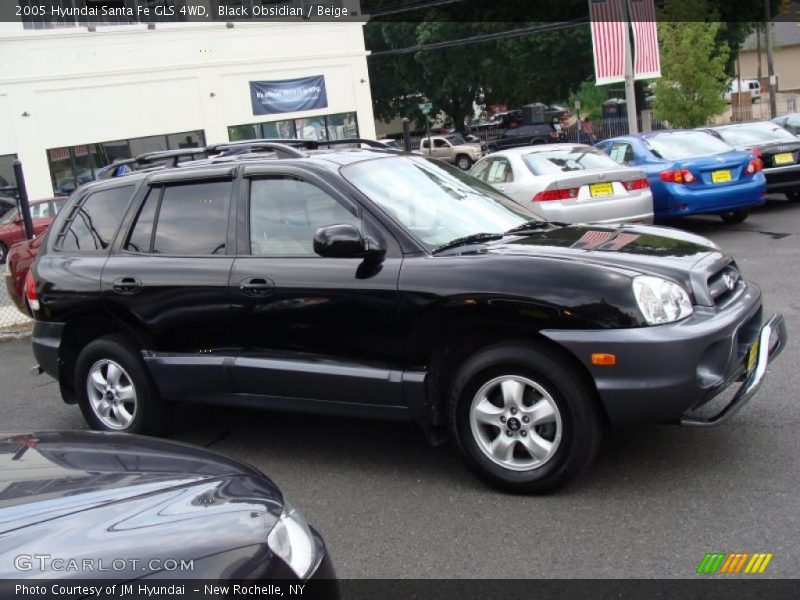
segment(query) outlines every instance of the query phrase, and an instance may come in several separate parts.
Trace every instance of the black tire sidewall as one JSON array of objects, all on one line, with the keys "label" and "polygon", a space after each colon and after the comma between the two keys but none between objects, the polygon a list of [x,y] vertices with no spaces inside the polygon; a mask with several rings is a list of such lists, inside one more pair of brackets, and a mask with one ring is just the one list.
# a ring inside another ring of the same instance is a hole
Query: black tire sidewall
[{"label": "black tire sidewall", "polygon": [[720,214],[720,216],[724,223],[729,224],[736,224],[744,222],[748,217],[751,212],[747,209],[738,209],[731,211],[727,211]]},{"label": "black tire sidewall", "polygon": [[[469,467],[485,482],[504,491],[520,493],[540,493],[553,491],[567,483],[590,463],[596,453],[601,433],[600,416],[594,399],[573,369],[562,364],[536,348],[523,345],[509,345],[490,348],[469,360],[462,367],[454,380],[450,397],[450,416],[451,432]],[[499,466],[483,454],[472,434],[469,419],[471,404],[475,394],[483,384],[501,375],[515,375],[528,378],[545,388],[554,400],[559,410],[562,423],[561,441],[555,455],[545,464],[538,468],[526,471],[513,471]]]},{"label": "black tire sidewall", "polygon": [[[104,431],[127,433],[156,434],[163,432],[166,426],[167,416],[165,403],[160,398],[141,358],[135,349],[121,337],[109,336],[93,341],[84,348],[77,359],[75,370],[75,391],[78,403],[85,419],[92,429]],[[134,386],[137,398],[136,412],[130,426],[122,430],[109,428],[102,423],[90,405],[87,390],[87,377],[90,369],[98,360],[109,359],[117,363],[126,371]]]},{"label": "black tire sidewall", "polygon": [[0,242],[0,264],[4,264],[7,262],[8,256],[8,247],[4,242]]}]

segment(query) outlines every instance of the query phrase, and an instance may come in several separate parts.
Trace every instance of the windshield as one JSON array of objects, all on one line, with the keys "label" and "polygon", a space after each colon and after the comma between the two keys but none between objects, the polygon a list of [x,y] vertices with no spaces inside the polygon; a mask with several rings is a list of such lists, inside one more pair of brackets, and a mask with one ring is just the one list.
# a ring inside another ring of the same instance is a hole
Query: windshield
[{"label": "windshield", "polygon": [[728,152],[733,150],[728,144],[705,132],[687,131],[681,132],[660,134],[645,138],[644,142],[657,157],[670,160],[679,159],[689,157],[710,155]]},{"label": "windshield", "polygon": [[773,123],[752,123],[717,129],[717,131],[725,141],[734,146],[738,146],[768,142],[781,141],[797,141],[796,137],[781,127]]},{"label": "windshield", "polygon": [[18,209],[11,209],[5,214],[0,219],[0,226],[11,222],[14,218],[18,217],[21,213]]},{"label": "windshield", "polygon": [[523,160],[530,171],[535,175],[557,174],[563,172],[583,171],[589,169],[620,169],[619,164],[600,151],[590,147],[576,147],[557,150],[532,152],[523,156]]},{"label": "windshield", "polygon": [[365,161],[344,167],[341,172],[347,180],[416,237],[429,250],[457,239],[480,233],[501,233],[530,221],[538,220],[536,215],[477,179],[441,162],[421,157],[408,157],[404,156]]}]

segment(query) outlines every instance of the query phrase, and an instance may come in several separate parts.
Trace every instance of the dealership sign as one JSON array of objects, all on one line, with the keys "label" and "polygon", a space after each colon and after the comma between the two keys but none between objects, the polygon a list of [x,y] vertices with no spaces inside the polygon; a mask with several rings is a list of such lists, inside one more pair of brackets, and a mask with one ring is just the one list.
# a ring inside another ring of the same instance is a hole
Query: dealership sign
[{"label": "dealership sign", "polygon": [[276,114],[319,109],[328,107],[324,75],[286,80],[272,81],[250,81],[250,88],[253,115]]}]

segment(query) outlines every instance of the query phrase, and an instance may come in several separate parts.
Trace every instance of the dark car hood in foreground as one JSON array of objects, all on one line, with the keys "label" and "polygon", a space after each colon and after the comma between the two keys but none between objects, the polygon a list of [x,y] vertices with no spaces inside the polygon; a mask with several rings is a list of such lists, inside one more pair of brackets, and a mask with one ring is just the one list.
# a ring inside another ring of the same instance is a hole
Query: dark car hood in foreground
[{"label": "dark car hood in foreground", "polygon": [[[58,558],[151,559],[191,559],[209,556],[248,546],[260,547],[282,512],[283,498],[276,486],[257,471],[244,464],[198,448],[151,438],[118,434],[67,432],[12,435],[0,435],[0,577],[29,576],[33,573],[20,573],[13,563],[15,555],[46,553]],[[99,576],[121,576],[125,573],[107,573]],[[136,569],[136,577],[145,574]]]},{"label": "dark car hood in foreground", "polygon": [[638,273],[650,273],[669,276],[688,282],[688,273],[697,263],[713,254],[724,256],[714,244],[705,238],[675,229],[660,227],[623,225],[613,226],[574,225],[534,233],[524,237],[507,237],[500,241],[487,246],[483,251],[492,254],[524,255],[582,262],[629,270]]}]

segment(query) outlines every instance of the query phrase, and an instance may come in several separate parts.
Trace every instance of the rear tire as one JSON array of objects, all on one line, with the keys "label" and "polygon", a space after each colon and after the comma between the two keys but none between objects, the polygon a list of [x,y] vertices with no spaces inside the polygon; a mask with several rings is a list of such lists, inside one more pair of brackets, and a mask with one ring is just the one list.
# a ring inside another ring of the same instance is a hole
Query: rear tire
[{"label": "rear tire", "polygon": [[8,247],[2,242],[0,242],[0,264],[5,264],[7,260],[8,251]]},{"label": "rear tire", "polygon": [[725,211],[727,212],[720,213],[720,217],[724,223],[729,224],[736,224],[741,223],[746,220],[750,213],[749,209],[738,209],[740,210]]},{"label": "rear tire", "polygon": [[576,369],[542,345],[508,343],[491,346],[468,359],[458,371],[451,388],[448,407],[450,431],[468,467],[487,484],[504,491],[529,494],[550,492],[567,484],[592,462],[599,447],[604,421],[595,396]]},{"label": "rear tire", "polygon": [[123,336],[111,335],[93,341],[82,350],[76,362],[75,377],[75,391],[83,416],[92,429],[107,431],[156,435],[165,430],[169,417],[169,408],[159,395],[137,350]]},{"label": "rear tire", "polygon": [[787,198],[790,202],[800,202],[800,191],[794,191],[786,194]]}]

